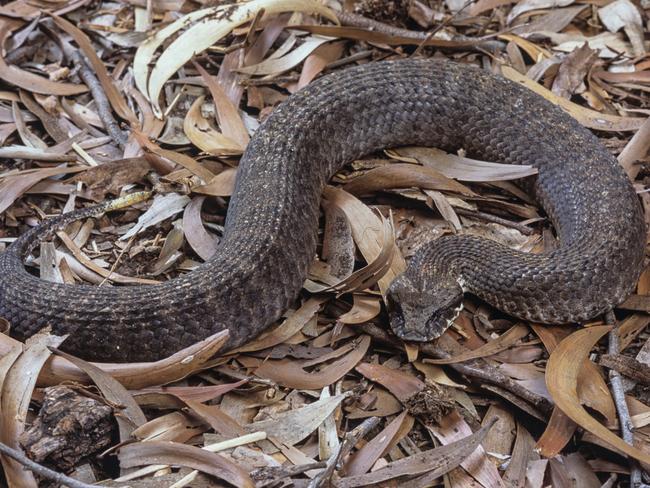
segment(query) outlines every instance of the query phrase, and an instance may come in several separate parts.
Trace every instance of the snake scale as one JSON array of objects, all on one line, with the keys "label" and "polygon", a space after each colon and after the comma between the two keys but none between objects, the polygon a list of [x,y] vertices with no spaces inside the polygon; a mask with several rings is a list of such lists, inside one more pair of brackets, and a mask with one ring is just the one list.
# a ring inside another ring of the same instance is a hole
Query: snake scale
[{"label": "snake scale", "polygon": [[321,192],[331,176],[345,164],[379,149],[411,144],[434,146],[453,152],[463,147],[468,155],[490,161],[533,165],[540,171],[531,188],[553,223],[560,244],[553,251],[540,254],[518,252],[493,241],[465,235],[449,235],[432,241],[417,252],[405,273],[391,284],[387,299],[393,328],[403,339],[426,340],[441,334],[458,311],[463,292],[471,292],[511,316],[543,323],[564,323],[588,320],[622,302],[635,286],[644,258],[645,228],[640,204],[625,173],[596,137],[560,109],[520,85],[471,66],[438,61],[409,59],[365,64],[328,74],[288,98],[263,122],[241,158],[234,194],[229,204],[223,240],[214,256],[194,271],[158,285],[129,287],[52,284],[27,273],[22,261],[44,236],[74,220],[97,212],[91,208],[51,219],[21,235],[0,257],[0,315],[11,323],[13,335],[23,340],[48,324],[56,334],[70,334],[63,348],[85,358],[104,361],[150,361],[166,356],[222,329],[230,329],[229,349],[249,341],[281,316],[296,299],[316,251]]}]

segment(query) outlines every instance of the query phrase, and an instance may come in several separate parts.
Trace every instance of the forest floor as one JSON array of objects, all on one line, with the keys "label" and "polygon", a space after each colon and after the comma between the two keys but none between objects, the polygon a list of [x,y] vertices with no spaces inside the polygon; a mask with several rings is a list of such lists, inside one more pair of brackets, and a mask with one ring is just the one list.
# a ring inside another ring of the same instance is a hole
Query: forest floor
[{"label": "forest floor", "polygon": [[[650,270],[643,271],[634,295],[611,314],[582,325],[542,326],[513,319],[474,297],[465,297],[462,313],[439,340],[423,344],[404,343],[392,334],[382,296],[420,245],[443,234],[468,232],[532,253],[553,249],[557,243],[545,212],[515,182],[535,169],[476,160],[430,148],[394,147],[351,162],[330,181],[320,224],[318,254],[300,296],[281,321],[237,351],[219,354],[226,337],[221,333],[157,363],[91,364],[58,351],[62,339],[44,331],[23,344],[10,337],[12,324],[2,321],[6,334],[0,334],[0,484],[18,488],[55,485],[157,487],[257,486],[544,487],[643,486],[650,461]],[[650,194],[647,189],[650,137],[650,2],[646,0],[326,0],[256,0],[246,3],[175,0],[17,0],[0,6],[0,251],[48,217],[136,192],[148,192],[145,200],[94,219],[79,220],[43,244],[25,262],[31,272],[50,282],[104,286],[145,286],[191,272],[218,249],[239,159],[261,122],[287,97],[325,74],[373,61],[418,57],[444,59],[471,64],[513,80],[559,106],[596,134],[622,165],[634,185],[650,223]]]}]

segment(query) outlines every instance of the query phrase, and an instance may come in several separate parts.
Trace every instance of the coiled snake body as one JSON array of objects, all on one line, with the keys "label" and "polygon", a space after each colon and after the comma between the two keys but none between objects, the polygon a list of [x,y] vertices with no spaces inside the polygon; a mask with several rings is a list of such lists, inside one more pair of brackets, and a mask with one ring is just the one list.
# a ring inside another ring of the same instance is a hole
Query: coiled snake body
[{"label": "coiled snake body", "polygon": [[545,323],[564,323],[589,319],[623,301],[639,277],[644,253],[645,230],[640,205],[631,184],[615,159],[602,147],[597,138],[558,108],[519,85],[469,66],[426,60],[407,60],[368,64],[329,74],[290,97],[258,128],[241,161],[234,195],[230,202],[223,240],[215,255],[195,271],[159,285],[130,287],[73,286],[43,282],[26,271],[21,260],[45,234],[93,211],[83,211],[53,219],[22,235],[0,257],[0,316],[10,321],[14,336],[25,339],[48,324],[56,334],[70,334],[64,348],[86,358],[106,361],[153,360],[170,354],[224,328],[230,329],[229,348],[245,343],[278,319],[296,298],[316,251],[320,195],[327,181],[345,163],[381,148],[410,144],[435,146],[451,151],[462,148],[475,157],[491,161],[533,165],[540,170],[533,190],[555,226],[561,244],[557,250],[542,255],[517,252],[497,243],[469,236],[451,236],[433,241],[414,257],[407,272],[395,281],[388,296],[394,330],[405,339],[426,339],[440,334],[466,290],[513,316]]}]

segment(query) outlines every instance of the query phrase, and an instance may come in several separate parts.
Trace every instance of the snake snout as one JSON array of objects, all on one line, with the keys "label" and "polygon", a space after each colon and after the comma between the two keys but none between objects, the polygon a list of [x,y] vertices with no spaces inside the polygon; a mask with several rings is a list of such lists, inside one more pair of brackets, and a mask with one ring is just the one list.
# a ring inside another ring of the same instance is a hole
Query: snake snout
[{"label": "snake snout", "polygon": [[447,329],[458,315],[462,307],[463,291],[457,283],[438,281],[435,287],[427,288],[415,287],[409,278],[404,275],[393,282],[387,294],[386,299],[391,328],[397,336],[406,341],[425,342],[433,340],[441,336]]}]

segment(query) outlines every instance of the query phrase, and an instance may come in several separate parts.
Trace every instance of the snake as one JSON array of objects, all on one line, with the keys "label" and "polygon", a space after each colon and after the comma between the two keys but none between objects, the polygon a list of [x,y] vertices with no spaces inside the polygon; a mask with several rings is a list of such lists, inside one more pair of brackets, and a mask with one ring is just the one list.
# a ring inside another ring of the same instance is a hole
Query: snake
[{"label": "snake", "polygon": [[0,256],[0,315],[11,324],[11,335],[23,340],[48,326],[53,334],[68,335],[61,349],[95,361],[156,361],[224,329],[230,330],[224,352],[249,342],[282,317],[295,304],[317,251],[321,195],[329,180],[349,162],[386,148],[413,145],[436,147],[451,152],[462,150],[469,156],[495,162],[532,166],[539,171],[528,187],[554,227],[555,236],[553,250],[535,253],[513,249],[496,241],[462,233],[444,235],[424,244],[384,294],[390,325],[397,336],[408,341],[428,341],[440,336],[459,313],[465,294],[473,295],[511,317],[543,324],[582,323],[613,309],[631,294],[642,270],[646,233],[641,204],[624,170],[596,136],[563,110],[527,88],[492,72],[465,63],[410,58],[361,64],[323,75],[279,104],[255,132],[241,158],[221,240],[213,256],[192,271],[155,285],[101,286],[44,282],[27,270],[24,261],[40,241],[71,222],[107,210],[103,203],[51,218],[23,233]]}]

